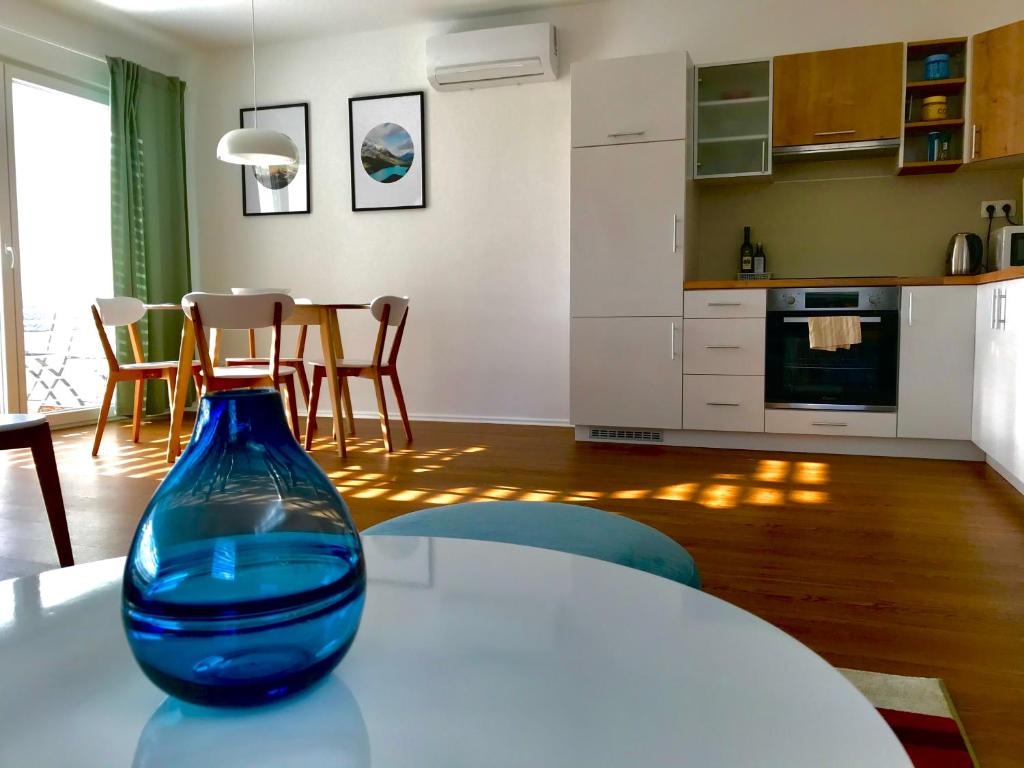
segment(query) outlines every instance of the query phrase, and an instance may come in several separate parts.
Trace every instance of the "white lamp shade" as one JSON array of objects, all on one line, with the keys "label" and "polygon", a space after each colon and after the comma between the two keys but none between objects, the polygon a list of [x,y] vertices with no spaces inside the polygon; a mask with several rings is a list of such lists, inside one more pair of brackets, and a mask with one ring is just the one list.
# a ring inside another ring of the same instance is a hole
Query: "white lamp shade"
[{"label": "white lamp shade", "polygon": [[220,140],[217,147],[217,156],[219,160],[230,163],[263,167],[292,164],[298,162],[298,150],[292,139],[283,133],[263,128],[241,128],[229,131]]}]

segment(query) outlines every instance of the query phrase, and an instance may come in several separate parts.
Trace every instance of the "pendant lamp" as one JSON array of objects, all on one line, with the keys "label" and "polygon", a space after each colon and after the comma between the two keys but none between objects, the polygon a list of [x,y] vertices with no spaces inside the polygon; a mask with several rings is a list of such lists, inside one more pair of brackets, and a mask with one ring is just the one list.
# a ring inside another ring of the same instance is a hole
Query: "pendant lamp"
[{"label": "pendant lamp", "polygon": [[217,147],[217,156],[219,160],[234,164],[264,167],[292,164],[298,162],[298,150],[291,138],[280,132],[258,126],[258,110],[256,88],[255,23],[254,0],[250,0],[253,89],[253,117],[254,127],[234,129],[226,133],[220,140]]}]

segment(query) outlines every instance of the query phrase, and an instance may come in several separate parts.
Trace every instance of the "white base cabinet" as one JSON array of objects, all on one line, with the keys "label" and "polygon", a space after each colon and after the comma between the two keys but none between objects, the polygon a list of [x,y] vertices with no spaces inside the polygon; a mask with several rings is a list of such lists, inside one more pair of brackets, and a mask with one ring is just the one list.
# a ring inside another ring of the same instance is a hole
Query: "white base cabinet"
[{"label": "white base cabinet", "polygon": [[767,409],[765,413],[765,431],[771,433],[809,435],[847,436],[866,437],[893,438],[897,437],[897,415],[892,413],[841,411],[785,410]]},{"label": "white base cabinet", "polygon": [[961,440],[971,440],[974,378],[977,286],[919,286],[902,288],[901,304],[898,415],[898,437]]},{"label": "white base cabinet", "polygon": [[764,432],[764,377],[740,375],[685,375],[683,388],[684,412],[684,429],[741,432]]},{"label": "white base cabinet", "polygon": [[571,419],[573,424],[635,428],[682,429],[682,316],[673,318],[661,317],[575,318],[571,319]]},{"label": "white base cabinet", "polygon": [[763,377],[765,369],[765,319],[684,319],[684,374],[713,374]]}]

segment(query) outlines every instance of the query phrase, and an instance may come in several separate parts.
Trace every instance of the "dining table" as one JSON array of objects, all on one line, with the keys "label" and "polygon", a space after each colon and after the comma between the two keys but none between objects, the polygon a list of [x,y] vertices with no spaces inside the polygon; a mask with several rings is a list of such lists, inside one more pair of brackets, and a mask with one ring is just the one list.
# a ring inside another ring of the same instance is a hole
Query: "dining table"
[{"label": "dining table", "polygon": [[[297,302],[291,315],[281,320],[284,326],[313,326],[319,329],[324,362],[328,371],[336,370],[338,360],[343,358],[344,352],[338,312],[342,310],[369,309],[370,303]],[[195,328],[190,318],[184,313],[179,303],[146,304],[148,310],[159,311],[179,310],[184,316],[178,362],[177,385],[172,399],[166,457],[168,463],[173,463],[181,452],[180,437],[188,393],[195,350]],[[347,380],[339,380],[337,376],[326,376],[332,412],[335,438],[339,456],[346,459],[347,453],[344,436],[345,416],[342,401],[350,403]],[[212,340],[211,346],[215,363],[219,353],[219,344]],[[354,417],[351,411],[348,415],[349,432],[354,433]]]},{"label": "dining table", "polygon": [[359,629],[349,652],[325,679],[291,698],[262,707],[217,709],[183,703],[158,689],[134,662],[120,619],[123,559],[105,560],[0,583],[0,766],[142,767],[327,766],[355,768],[524,768],[644,768],[785,766],[789,768],[912,768],[904,748],[876,709],[841,673],[791,636],[754,615],[698,589],[622,565],[548,549],[464,539],[369,535],[362,537],[367,574],[366,601]]}]

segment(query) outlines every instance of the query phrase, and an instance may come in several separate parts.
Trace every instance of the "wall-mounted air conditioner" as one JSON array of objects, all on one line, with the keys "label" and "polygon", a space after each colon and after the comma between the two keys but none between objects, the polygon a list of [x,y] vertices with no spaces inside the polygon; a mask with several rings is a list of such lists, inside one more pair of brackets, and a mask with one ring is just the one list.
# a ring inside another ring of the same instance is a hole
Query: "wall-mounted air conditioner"
[{"label": "wall-mounted air conditioner", "polygon": [[530,24],[448,34],[428,38],[426,45],[427,74],[431,85],[439,91],[481,88],[553,80],[558,77],[558,58],[556,28],[550,23]]}]

